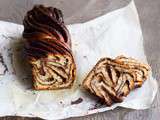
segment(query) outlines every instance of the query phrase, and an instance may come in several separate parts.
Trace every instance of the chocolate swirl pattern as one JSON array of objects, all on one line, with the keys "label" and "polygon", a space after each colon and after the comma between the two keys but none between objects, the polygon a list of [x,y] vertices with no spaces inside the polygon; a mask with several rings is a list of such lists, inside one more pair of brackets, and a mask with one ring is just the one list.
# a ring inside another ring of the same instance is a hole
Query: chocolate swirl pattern
[{"label": "chocolate swirl pattern", "polygon": [[111,105],[116,102],[122,102],[124,97],[128,95],[130,92],[132,90],[136,88],[141,87],[144,81],[146,80],[149,73],[150,68],[148,65],[140,63],[140,62],[132,58],[128,58],[124,56],[119,56],[114,59],[108,58],[104,58],[100,59],[93,69],[92,69],[83,82],[83,84],[84,88],[91,92],[93,94],[105,101],[106,105],[110,106]]},{"label": "chocolate swirl pattern", "polygon": [[25,47],[26,54],[28,58],[29,62],[32,66],[32,73],[34,85],[35,89],[55,89],[70,88],[72,85],[74,81],[76,72],[76,67],[72,53],[71,48],[71,42],[69,33],[65,25],[64,24],[62,12],[59,9],[51,7],[45,7],[42,5],[36,5],[32,10],[28,11],[23,21],[24,29],[23,36],[26,40]]}]

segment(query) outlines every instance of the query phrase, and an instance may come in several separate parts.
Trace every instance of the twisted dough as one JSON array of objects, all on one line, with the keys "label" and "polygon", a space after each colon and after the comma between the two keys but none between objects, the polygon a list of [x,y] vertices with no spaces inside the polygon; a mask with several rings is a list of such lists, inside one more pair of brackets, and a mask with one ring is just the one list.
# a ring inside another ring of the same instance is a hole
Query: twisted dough
[{"label": "twisted dough", "polygon": [[119,56],[114,59],[108,58],[104,58],[100,59],[93,69],[92,69],[83,82],[83,84],[84,88],[88,90],[92,93],[99,97],[103,100],[105,101],[106,105],[110,106],[111,105],[115,102],[119,102],[123,101],[123,97],[127,96],[131,90],[132,90],[138,87],[141,87],[143,83],[147,78],[150,68],[148,65],[140,63],[140,62],[132,58],[128,58],[123,56]]},{"label": "twisted dough", "polygon": [[32,75],[35,89],[56,89],[67,88],[71,87],[74,81],[76,72],[75,62],[74,61],[71,49],[71,42],[69,33],[65,25],[64,24],[62,12],[56,8],[49,7],[45,7],[42,5],[36,5],[32,10],[28,11],[25,17],[23,22],[24,28],[23,36],[26,40],[25,49],[29,62],[32,66]]}]

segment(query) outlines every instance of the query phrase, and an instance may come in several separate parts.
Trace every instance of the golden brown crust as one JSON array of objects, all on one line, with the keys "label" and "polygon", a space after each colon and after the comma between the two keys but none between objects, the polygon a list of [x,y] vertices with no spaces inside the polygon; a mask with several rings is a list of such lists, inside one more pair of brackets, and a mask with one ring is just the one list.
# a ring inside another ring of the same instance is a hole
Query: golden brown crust
[{"label": "golden brown crust", "polygon": [[106,105],[110,106],[111,105],[116,102],[122,102],[124,97],[128,95],[130,92],[132,90],[138,87],[141,87],[143,83],[147,78],[149,73],[150,68],[148,65],[140,63],[140,62],[132,58],[128,58],[124,56],[119,56],[114,59],[108,58],[104,58],[100,59],[96,65],[94,67],[89,73],[83,82],[83,87],[92,93],[100,98],[105,101]]},{"label": "golden brown crust", "polygon": [[76,69],[75,61],[74,60],[71,49],[71,42],[69,33],[65,25],[64,24],[62,12],[56,8],[49,7],[45,7],[42,5],[36,5],[32,10],[28,11],[25,17],[23,22],[24,26],[23,36],[26,40],[25,47],[26,54],[28,58],[29,63],[32,65],[32,76],[34,84],[34,88],[38,90],[42,90],[57,89],[69,88],[72,86],[75,79]]}]

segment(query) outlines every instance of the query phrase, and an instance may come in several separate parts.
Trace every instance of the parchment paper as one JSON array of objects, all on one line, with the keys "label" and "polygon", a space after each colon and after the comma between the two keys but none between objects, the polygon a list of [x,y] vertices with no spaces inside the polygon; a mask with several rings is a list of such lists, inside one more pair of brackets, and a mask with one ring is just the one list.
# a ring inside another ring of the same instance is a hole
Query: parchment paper
[{"label": "parchment paper", "polygon": [[72,42],[72,47],[75,59],[77,66],[77,76],[76,80],[72,89],[61,90],[53,91],[36,91],[31,88],[32,84],[30,74],[28,71],[29,67],[24,58],[23,53],[23,39],[21,38],[23,29],[23,26],[11,23],[0,21],[0,116],[11,115],[25,116],[34,117],[38,117],[46,119],[59,119],[78,116],[82,116],[99,112],[101,112],[113,109],[119,106],[127,108],[138,109],[144,109],[149,108],[152,103],[157,91],[157,84],[155,79],[151,75],[148,80],[146,80],[142,87],[137,89],[133,91],[126,97],[122,103],[117,103],[110,107],[100,104],[97,99],[93,96],[85,92],[81,86],[82,81],[88,73],[96,63],[101,57],[114,57],[118,55],[124,55],[136,58],[143,62],[148,63],[147,62],[143,47],[143,38],[136,8],[133,0],[130,4],[125,7],[115,11],[109,13],[105,15],[85,23],[81,23],[67,26],[71,34]]}]

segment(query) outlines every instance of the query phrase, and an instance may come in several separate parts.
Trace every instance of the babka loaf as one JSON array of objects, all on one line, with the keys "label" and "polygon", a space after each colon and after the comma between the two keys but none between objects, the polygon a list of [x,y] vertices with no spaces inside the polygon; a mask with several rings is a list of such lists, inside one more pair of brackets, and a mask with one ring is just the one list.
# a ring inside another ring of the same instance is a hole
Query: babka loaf
[{"label": "babka loaf", "polygon": [[119,56],[114,59],[108,58],[103,58],[98,61],[98,62],[90,72],[87,76],[83,82],[83,85],[85,89],[86,89],[103,100],[104,102],[105,100],[106,105],[109,106],[116,102],[122,102],[124,97],[128,95],[130,92],[132,90],[136,88],[141,87],[144,81],[146,80],[149,73],[150,68],[148,65],[140,63],[140,62],[132,58],[128,58],[124,56]]},{"label": "babka loaf", "polygon": [[35,5],[32,10],[28,11],[23,21],[24,29],[23,33],[23,37],[25,40],[25,52],[27,56],[27,60],[28,60],[32,67],[32,76],[34,87],[34,88],[38,90],[70,88],[72,85],[74,81],[76,72],[76,67],[72,53],[71,46],[71,41],[69,32],[64,24],[62,12],[59,9],[51,7],[46,7],[42,5]]}]

